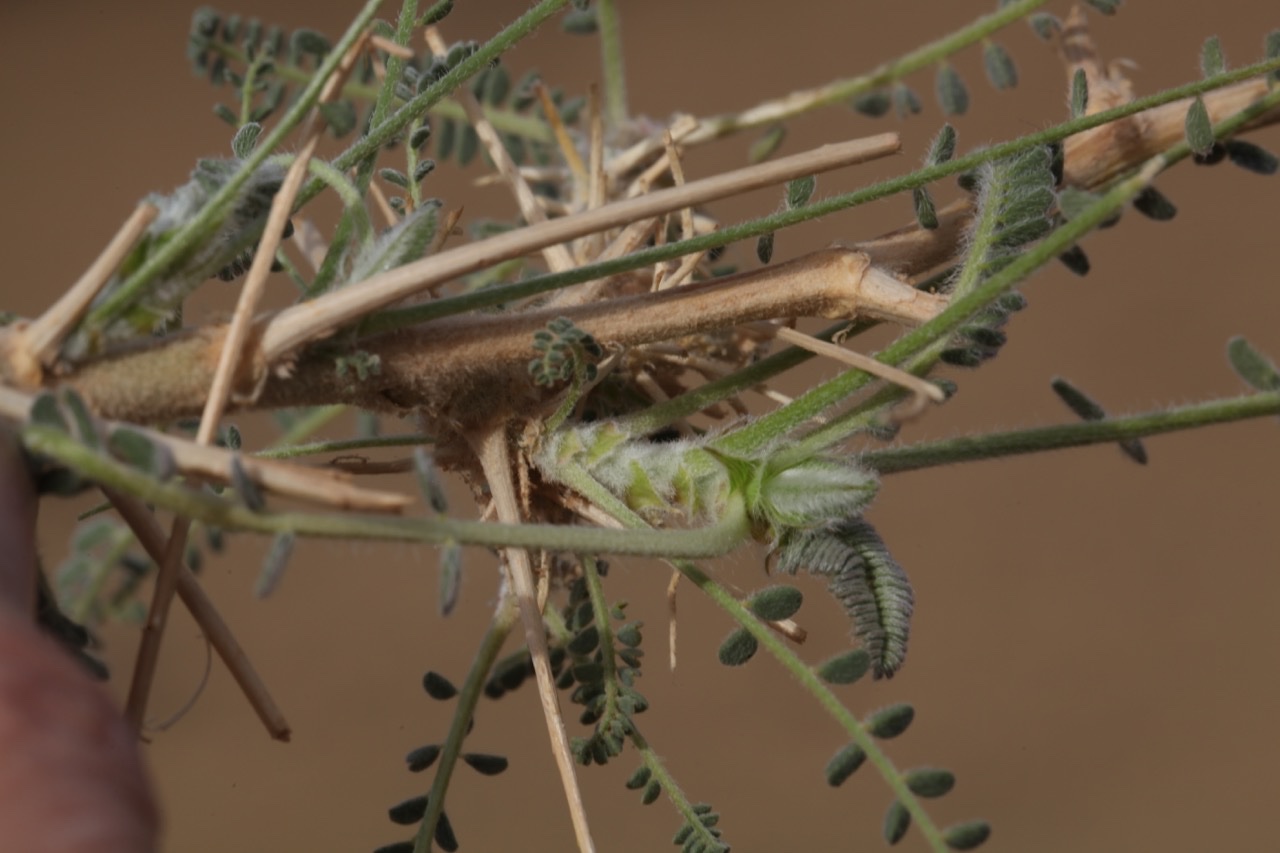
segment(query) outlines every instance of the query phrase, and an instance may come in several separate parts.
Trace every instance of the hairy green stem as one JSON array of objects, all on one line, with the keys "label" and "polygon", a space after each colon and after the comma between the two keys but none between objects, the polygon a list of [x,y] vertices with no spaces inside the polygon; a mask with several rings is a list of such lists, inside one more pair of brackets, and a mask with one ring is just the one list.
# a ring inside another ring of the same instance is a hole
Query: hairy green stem
[{"label": "hairy green stem", "polygon": [[[413,433],[404,435],[380,436],[315,442],[304,444],[288,444],[283,439],[274,447],[256,452],[255,456],[274,459],[290,459],[305,456],[341,453],[368,449],[398,447],[413,447],[432,443],[434,439],[431,435]],[[321,407],[318,411],[322,412],[332,408],[346,410],[347,406]]]},{"label": "hairy green stem", "polygon": [[1103,443],[1110,443],[1253,418],[1280,414],[1280,392],[1267,392],[1205,402],[1137,415],[962,437],[869,451],[859,455],[859,463],[881,474],[897,473],[942,465]]},{"label": "hairy green stem", "polygon": [[675,779],[667,770],[661,758],[638,729],[633,724],[628,737],[641,756],[645,766],[660,785],[675,809],[701,838],[709,850],[727,850],[727,844],[709,832],[698,813]]},{"label": "hairy green stem", "polygon": [[617,685],[618,675],[614,647],[614,635],[609,606],[605,597],[596,559],[590,556],[584,556],[581,561],[583,569],[583,578],[591,601],[595,625],[599,636],[598,645],[601,654],[602,678],[605,688],[606,705],[600,719],[604,722],[609,720],[619,713],[617,703],[619,693]]},{"label": "hairy green stem", "polygon": [[[895,82],[916,71],[934,64],[963,49],[988,37],[1000,29],[1028,15],[1048,0],[1016,0],[1003,5],[995,12],[977,19],[968,25],[954,32],[857,77],[833,81],[817,88],[795,93],[779,99],[762,103],[743,111],[702,118],[694,131],[682,140],[682,144],[691,145],[705,143],[743,130],[780,123],[813,110],[840,103]],[[646,143],[646,147],[656,150],[662,146],[657,139]]]},{"label": "hairy green stem", "polygon": [[616,0],[597,0],[595,10],[598,23],[602,60],[604,85],[603,89],[604,107],[603,113],[607,130],[616,130],[623,127],[629,119],[625,73],[621,41],[619,13]]},{"label": "hairy green stem", "polygon": [[414,853],[428,853],[443,807],[447,790],[486,680],[509,634],[519,619],[519,612],[513,595],[506,593],[502,597],[458,695],[458,703],[436,767],[436,772],[428,795],[427,810],[414,841]]},{"label": "hairy green stem", "polygon": [[261,451],[257,455],[269,458],[290,458],[304,453],[291,453],[296,447],[308,447],[299,443],[349,409],[345,404],[332,404],[334,405],[319,406],[306,410],[304,414],[292,423],[274,443],[272,448]]},{"label": "hairy green stem", "polygon": [[695,530],[628,531],[546,524],[539,525],[505,524],[435,518],[415,519],[353,513],[253,512],[248,507],[174,482],[161,482],[148,473],[125,465],[82,445],[66,433],[48,426],[26,425],[21,435],[29,450],[50,457],[95,482],[131,494],[154,505],[221,528],[269,534],[287,532],[323,538],[371,539],[443,545],[452,542],[470,545],[649,556],[711,557],[723,555],[745,539],[747,519],[740,500],[732,503],[718,524]]},{"label": "hairy green stem", "polygon": [[228,206],[249,178],[273,153],[310,112],[318,100],[325,83],[337,68],[346,53],[367,27],[381,4],[379,0],[368,0],[334,48],[325,58],[289,110],[259,143],[230,178],[209,200],[203,208],[162,246],[148,257],[145,262],[100,304],[90,310],[84,321],[85,327],[101,327],[120,316],[152,280],[193,246],[205,239],[216,229]]},{"label": "hairy green stem", "polygon": [[984,163],[1053,142],[1177,100],[1213,90],[1279,69],[1280,59],[1263,62],[1180,86],[1092,115],[1084,116],[932,166],[854,191],[811,202],[805,206],[746,221],[704,235],[636,251],[612,260],[584,265],[565,272],[539,275],[517,283],[497,286],[402,309],[377,312],[360,323],[360,335],[382,333],[461,313],[509,303],[580,283],[600,279],[784,229],[814,219],[920,187],[971,170]]},{"label": "hairy green stem", "polygon": [[675,560],[673,565],[756,639],[822,706],[840,725],[878,771],[891,791],[911,815],[913,820],[934,851],[944,851],[948,849],[941,833],[921,802],[908,787],[902,775],[863,724],[843,704],[813,670],[788,647],[785,642],[730,593],[694,564],[683,560]]}]

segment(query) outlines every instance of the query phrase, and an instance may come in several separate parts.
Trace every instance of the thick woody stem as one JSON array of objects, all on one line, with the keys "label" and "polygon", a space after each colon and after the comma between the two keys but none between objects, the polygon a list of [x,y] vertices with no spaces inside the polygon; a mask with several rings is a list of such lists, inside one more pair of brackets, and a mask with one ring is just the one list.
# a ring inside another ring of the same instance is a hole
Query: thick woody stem
[{"label": "thick woody stem", "polygon": [[[562,315],[604,344],[634,345],[712,331],[762,320],[803,316],[850,318],[862,314],[914,326],[931,318],[945,305],[945,297],[917,291],[870,266],[864,253],[834,247],[767,269],[666,290],[565,308],[528,311],[512,315],[486,315],[451,318],[360,342],[359,347],[380,359],[380,372],[357,385],[335,373],[331,355],[314,354],[299,361],[289,379],[269,379],[256,403],[263,407],[301,405],[340,400],[382,410],[421,407],[428,412],[477,422],[490,405],[512,405],[533,393],[525,368],[533,354],[533,333]],[[203,334],[169,342],[150,352],[138,352],[96,362],[69,378],[96,410],[106,415],[148,421],[170,418],[195,409],[207,384],[209,341]]]}]

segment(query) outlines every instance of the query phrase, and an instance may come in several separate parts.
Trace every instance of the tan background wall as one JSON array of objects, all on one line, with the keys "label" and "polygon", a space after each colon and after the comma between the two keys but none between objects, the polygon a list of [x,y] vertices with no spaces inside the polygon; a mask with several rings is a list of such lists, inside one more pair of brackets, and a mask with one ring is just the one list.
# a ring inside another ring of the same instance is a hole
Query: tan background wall
[{"label": "tan background wall", "polygon": [[[919,603],[911,659],[899,679],[844,692],[855,710],[910,700],[919,710],[915,727],[889,750],[902,767],[934,763],[957,771],[960,786],[934,809],[943,821],[982,816],[995,822],[992,850],[1262,850],[1274,845],[1277,684],[1277,428],[1271,419],[1149,441],[1152,463],[1140,469],[1105,447],[891,478],[870,515],[915,581]],[[401,837],[384,810],[430,783],[403,771],[402,753],[444,735],[451,707],[426,699],[417,684],[428,667],[460,680],[491,606],[496,581],[487,554],[471,553],[461,607],[449,621],[435,615],[435,554],[405,546],[302,545],[280,593],[264,603],[249,596],[264,544],[244,537],[205,570],[206,582],[290,715],[295,743],[270,743],[220,667],[192,713],[146,748],[163,793],[169,851],[365,850]],[[1086,243],[1096,271],[1083,281],[1051,268],[1024,288],[1032,307],[1014,321],[1006,353],[980,372],[959,374],[960,397],[905,433],[909,439],[1068,419],[1047,383],[1063,374],[1118,412],[1239,392],[1222,348],[1238,332],[1280,357],[1274,249],[1276,182],[1223,166],[1213,171],[1181,167],[1158,184],[1181,208],[1172,224],[1132,216]],[[196,157],[228,152],[229,130],[209,112],[218,93],[190,74],[183,56],[190,4],[6,1],[0,8],[4,274],[2,307],[31,315],[74,279],[142,194],[181,184]],[[639,721],[693,798],[714,803],[736,851],[875,849],[886,790],[868,769],[839,791],[826,787],[820,769],[842,740],[835,726],[766,658],[730,672],[713,659],[728,622],[691,592],[681,600],[681,667],[665,671],[664,569],[616,560],[609,589],[648,621],[649,666],[641,686],[654,708]],[[869,68],[990,9],[995,3],[796,2],[784,22],[774,2],[663,2],[622,5],[633,108],[651,115],[718,112]],[[448,808],[465,850],[566,850],[572,841],[532,689],[482,706],[470,747],[511,756],[511,770],[492,780],[461,769]],[[1094,27],[1105,52],[1137,60],[1140,93],[1195,77],[1201,40],[1217,32],[1235,64],[1259,57],[1263,33],[1280,23],[1267,0],[1229,0],[1214,4],[1134,3]],[[984,85],[975,51],[959,58],[974,95],[971,115],[955,121],[965,149],[1060,121],[1067,96],[1053,53],[1020,25],[1000,38],[1020,63],[1021,89],[998,95]],[[621,785],[633,761],[582,774],[602,851],[665,850],[679,822],[663,803],[646,809]],[[548,80],[576,90],[598,77],[594,43],[547,30],[507,58],[515,72],[536,65]],[[898,198],[779,238],[779,257],[884,231],[910,218],[908,202]],[[204,648],[185,616],[175,621],[153,705],[161,716],[185,701],[203,665]],[[912,167],[942,120],[934,104],[904,125],[904,159],[822,178],[819,192],[832,193]],[[795,123],[786,151],[900,126],[836,109]],[[261,0],[252,11],[267,21],[340,33],[350,5]],[[449,38],[483,38],[525,6],[511,0],[471,1],[445,23]],[[844,644],[845,625],[816,584],[806,584],[812,660]],[[431,190],[475,214],[510,211],[502,194],[470,191],[464,177],[442,169]],[[57,562],[78,503],[47,506],[41,535],[48,560]],[[692,176],[743,163],[747,140],[728,141],[690,157]],[[108,631],[116,691],[123,690],[136,635],[125,629]],[[715,568],[743,588],[764,583],[757,554],[716,563]],[[774,191],[715,208],[728,221],[769,211],[778,197]],[[1256,139],[1280,149],[1274,129]],[[910,81],[927,94],[929,74]]]}]

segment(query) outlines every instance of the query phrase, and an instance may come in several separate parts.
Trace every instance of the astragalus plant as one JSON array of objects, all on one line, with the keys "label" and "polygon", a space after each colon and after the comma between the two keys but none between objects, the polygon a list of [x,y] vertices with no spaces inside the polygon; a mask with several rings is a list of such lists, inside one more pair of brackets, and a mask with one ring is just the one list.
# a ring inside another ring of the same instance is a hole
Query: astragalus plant
[{"label": "astragalus plant", "polygon": [[[205,544],[238,533],[272,536],[258,593],[278,585],[298,537],[412,542],[439,551],[440,610],[452,610],[470,546],[498,549],[503,569],[468,585],[489,588],[497,607],[462,682],[428,670],[426,693],[457,704],[450,730],[408,755],[410,770],[432,772],[421,793],[390,809],[406,838],[380,850],[455,849],[467,833],[446,818],[448,788],[459,760],[488,775],[506,770],[506,758],[465,749],[477,703],[534,682],[580,850],[618,848],[607,827],[592,827],[578,787],[592,766],[624,761],[641,802],[669,801],[675,845],[690,851],[728,850],[734,826],[679,785],[642,726],[648,702],[638,684],[647,645],[639,616],[610,594],[605,561],[643,554],[671,564],[670,596],[707,595],[736,625],[717,650],[721,663],[739,667],[761,652],[775,658],[835,723],[825,782],[838,787],[865,763],[887,787],[883,835],[893,845],[914,829],[928,849],[976,849],[992,832],[984,820],[936,821],[928,800],[949,793],[956,777],[943,767],[899,768],[886,747],[915,717],[887,685],[845,687],[891,677],[908,662],[915,593],[907,571],[865,515],[889,474],[953,463],[1108,442],[1143,464],[1147,435],[1280,413],[1280,371],[1242,337],[1223,343],[1246,393],[1116,418],[1065,379],[1052,386],[1078,418],[1052,426],[895,444],[899,427],[946,403],[972,370],[998,355],[1027,303],[1018,288],[1047,263],[1089,273],[1086,237],[1124,217],[1172,218],[1175,208],[1152,184],[1183,160],[1274,174],[1276,157],[1242,136],[1280,118],[1280,34],[1271,32],[1253,64],[1229,67],[1215,38],[1204,42],[1200,76],[1177,88],[1139,97],[1123,66],[1101,60],[1080,7],[1056,17],[1045,0],[1016,0],[873,70],[717,116],[683,115],[659,121],[629,112],[616,0],[543,0],[485,43],[447,41],[449,3],[404,2],[397,11],[369,1],[339,39],[204,9],[193,16],[187,55],[219,89],[228,155],[198,160],[186,185],[147,197],[93,267],[37,318],[13,318],[2,331],[0,413],[35,460],[47,494],[100,490],[106,503],[84,521],[55,580],[65,608],[83,622],[129,613],[144,579],[154,578],[126,714],[141,729],[168,609],[176,593],[229,665],[273,737],[288,738],[289,726],[192,573]],[[971,93],[951,57],[980,52],[990,87],[1014,87],[1019,70],[1000,40],[1005,27],[1028,24],[1062,53],[1068,86],[1047,98],[1042,130],[968,147],[946,119],[970,109]],[[933,141],[898,176],[839,194],[821,192],[821,174],[901,152],[891,115],[879,134],[782,155],[788,121],[810,111],[848,108],[935,122]],[[547,24],[600,41],[601,84],[542,79],[502,61],[506,50]],[[895,195],[909,199],[916,222],[775,262],[790,227]],[[432,196],[433,173],[480,159],[513,200],[505,220],[480,218],[464,199]],[[796,573],[817,575],[849,618],[848,648],[805,649]],[[749,592],[727,586],[699,561],[736,552],[755,541],[774,579]],[[753,139],[748,160],[714,175],[685,173],[684,152],[743,133]],[[183,314],[186,298],[213,278],[235,282],[240,296],[231,319]],[[718,221],[714,202],[776,186],[776,212],[750,221]],[[250,448],[227,415],[264,409],[279,412],[279,439]],[[338,442],[308,438],[350,408],[362,412],[360,434]],[[834,377],[797,388],[786,372],[814,357],[840,365]],[[362,474],[413,472],[421,496],[369,486]],[[461,477],[475,501],[474,512],[449,511],[445,476]],[[273,271],[295,282],[295,299],[274,305],[262,297]],[[802,784],[768,794],[781,822]],[[871,354],[863,333],[889,324],[894,337]],[[379,436],[377,415],[399,416],[409,428]],[[645,613],[649,634],[675,613]],[[1090,1],[1093,13],[1115,14],[1117,2]],[[320,198],[340,211],[332,220],[314,212]],[[361,454],[401,447],[390,461]]]}]

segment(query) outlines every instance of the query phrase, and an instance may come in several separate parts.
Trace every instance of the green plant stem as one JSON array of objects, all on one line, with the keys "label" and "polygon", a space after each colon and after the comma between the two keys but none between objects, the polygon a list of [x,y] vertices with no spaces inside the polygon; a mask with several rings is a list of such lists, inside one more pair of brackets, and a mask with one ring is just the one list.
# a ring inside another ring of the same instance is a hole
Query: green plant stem
[{"label": "green plant stem", "polygon": [[100,304],[90,310],[83,322],[86,327],[100,327],[117,318],[133,304],[143,289],[194,245],[206,239],[217,227],[227,212],[227,207],[254,172],[264,163],[311,111],[318,100],[324,85],[350,48],[366,29],[381,4],[379,0],[368,0],[334,48],[325,58],[289,110],[241,163],[239,168],[198,213],[176,233]]},{"label": "green plant stem", "polygon": [[691,562],[676,559],[673,565],[756,639],[822,706],[840,725],[878,771],[891,791],[911,815],[914,822],[933,850],[941,852],[948,849],[940,831],[915,794],[908,788],[902,775],[865,727],[843,704],[813,670],[790,649],[780,637],[758,619],[728,591]]},{"label": "green plant stem", "polygon": [[[618,675],[614,647],[614,636],[609,605],[605,597],[596,559],[590,556],[584,556],[581,561],[583,569],[583,578],[588,591],[599,639],[597,644],[601,654],[602,677],[605,687],[606,706],[600,718],[600,725],[605,725],[619,713],[617,705],[618,694],[617,679]],[[627,727],[631,728],[629,719]]]},{"label": "green plant stem", "polygon": [[354,513],[254,512],[245,506],[174,482],[163,482],[82,445],[67,434],[48,426],[28,425],[23,428],[23,441],[29,450],[54,459],[95,482],[122,491],[177,514],[228,530],[234,529],[267,534],[290,532],[313,537],[416,542],[441,546],[448,543],[604,554],[707,557],[722,555],[744,540],[748,524],[742,501],[733,501],[718,524],[695,530],[629,531],[546,524],[523,525],[431,518],[414,519]]},{"label": "green plant stem", "polygon": [[668,772],[664,763],[639,730],[632,724],[628,737],[641,756],[644,764],[662,788],[675,809],[701,838],[709,850],[714,851],[729,849],[725,842],[710,833],[691,803],[672,775]]},{"label": "green plant stem", "polygon": [[620,30],[620,19],[616,0],[597,0],[595,9],[598,23],[604,79],[603,93],[604,107],[603,114],[607,130],[617,130],[625,126],[629,119],[625,72]]},{"label": "green plant stem", "polygon": [[1103,443],[1109,443],[1253,418],[1280,414],[1280,392],[1267,392],[1210,401],[1138,415],[963,437],[869,451],[859,456],[859,463],[881,474],[890,474],[949,464]]},{"label": "green plant stem", "polygon": [[241,106],[239,120],[241,127],[249,122],[252,111],[252,102],[256,90],[257,76],[261,69],[265,60],[261,55],[250,60],[246,58],[244,62],[246,69],[242,84],[239,91]]},{"label": "green plant stem", "polygon": [[[290,459],[305,456],[340,453],[377,448],[412,447],[432,443],[434,439],[429,435],[416,433],[403,435],[369,437],[315,442],[304,444],[287,444],[283,438],[274,447],[257,452],[255,456],[273,459]],[[337,406],[338,409],[347,410],[347,406]],[[322,411],[331,407],[321,407]]]},{"label": "green plant stem", "polygon": [[540,275],[518,282],[437,300],[415,307],[377,312],[360,323],[360,335],[379,334],[453,315],[509,303],[580,283],[600,279],[791,227],[800,223],[911,190],[972,169],[988,161],[1009,156],[1184,98],[1190,97],[1280,69],[1280,59],[1274,59],[1176,87],[1100,113],[1082,117],[939,164],[853,191],[814,201],[805,206],[742,222],[705,235],[636,251],[613,260],[584,265],[565,272]]},{"label": "green plant stem", "polygon": [[307,447],[298,444],[349,409],[344,403],[315,407],[309,410],[290,425],[288,429],[274,442],[272,448],[264,450],[257,454],[269,458],[286,458],[304,454],[288,452],[297,447]]},{"label": "green plant stem", "polygon": [[447,790],[486,680],[509,634],[519,619],[519,613],[514,597],[509,593],[503,595],[472,663],[458,697],[458,703],[436,767],[436,771],[428,797],[427,810],[414,841],[414,853],[428,853],[443,807]]},{"label": "green plant stem", "polygon": [[810,111],[846,101],[894,82],[916,71],[930,66],[965,48],[986,38],[1045,4],[1046,0],[1016,0],[954,32],[857,77],[834,81],[807,93],[807,97],[788,97],[775,109],[766,109],[767,105],[741,112],[700,119],[698,129],[686,140],[686,144],[696,144],[725,136],[742,130],[780,122]]}]

